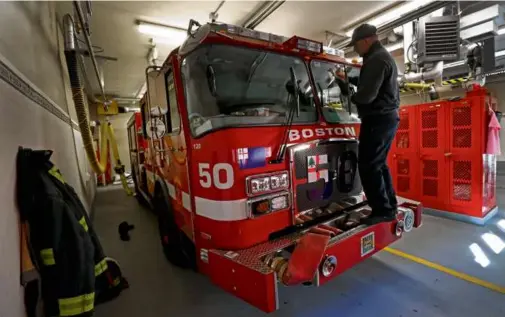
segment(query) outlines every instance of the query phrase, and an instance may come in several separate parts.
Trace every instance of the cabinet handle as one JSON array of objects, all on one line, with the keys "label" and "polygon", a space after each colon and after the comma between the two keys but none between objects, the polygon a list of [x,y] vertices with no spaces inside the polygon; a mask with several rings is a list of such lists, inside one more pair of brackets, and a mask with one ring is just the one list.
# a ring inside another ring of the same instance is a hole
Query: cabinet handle
[{"label": "cabinet handle", "polygon": [[453,154],[449,152],[444,154],[447,158],[448,157],[453,156],[451,155]]}]

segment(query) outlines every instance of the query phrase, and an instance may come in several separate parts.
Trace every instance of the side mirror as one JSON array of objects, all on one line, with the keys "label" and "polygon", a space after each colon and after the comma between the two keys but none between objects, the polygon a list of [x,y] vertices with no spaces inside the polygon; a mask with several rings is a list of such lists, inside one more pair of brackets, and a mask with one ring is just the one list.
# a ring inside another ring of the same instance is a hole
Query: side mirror
[{"label": "side mirror", "polygon": [[208,86],[212,96],[217,97],[217,90],[215,74],[213,67],[210,65],[207,66],[206,74]]},{"label": "side mirror", "polygon": [[[194,38],[195,34],[201,26],[201,24],[195,20],[191,19],[190,18],[189,25],[187,31],[187,35]],[[193,30],[195,26],[196,26],[196,30]]]}]

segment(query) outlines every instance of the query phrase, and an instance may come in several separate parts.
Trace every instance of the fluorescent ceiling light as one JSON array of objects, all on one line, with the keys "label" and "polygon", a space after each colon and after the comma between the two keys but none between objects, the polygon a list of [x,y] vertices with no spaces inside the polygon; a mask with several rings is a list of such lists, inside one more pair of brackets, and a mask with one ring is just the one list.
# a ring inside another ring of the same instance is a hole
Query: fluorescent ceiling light
[{"label": "fluorescent ceiling light", "polygon": [[495,57],[498,57],[505,56],[505,50],[503,50],[495,52]]},{"label": "fluorescent ceiling light", "polygon": [[497,33],[498,35],[502,35],[505,34],[505,28],[501,28],[499,29],[498,29]]},{"label": "fluorescent ceiling light", "polygon": [[154,24],[143,22],[138,22],[138,31],[141,33],[153,36],[159,41],[166,41],[170,40],[176,44],[181,44],[186,39],[187,35],[186,31],[184,30],[168,26]]},{"label": "fluorescent ceiling light", "polygon": [[[434,1],[435,0],[417,0],[415,1],[407,1],[403,4],[396,7],[390,10],[367,21],[366,23],[379,27],[387,23],[397,19],[404,15],[408,13],[416,10]],[[351,37],[354,29],[352,29],[345,33],[347,36]]]}]

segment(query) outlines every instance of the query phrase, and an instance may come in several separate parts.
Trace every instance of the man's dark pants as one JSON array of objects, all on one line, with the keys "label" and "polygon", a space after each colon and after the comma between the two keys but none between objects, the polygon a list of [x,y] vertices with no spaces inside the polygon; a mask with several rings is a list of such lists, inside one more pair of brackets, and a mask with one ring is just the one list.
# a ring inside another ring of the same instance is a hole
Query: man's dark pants
[{"label": "man's dark pants", "polygon": [[394,113],[383,115],[363,118],[361,124],[359,140],[359,151],[358,166],[364,192],[371,208],[373,216],[391,216],[397,207],[396,194],[393,187],[391,174],[386,162],[389,151],[397,130],[399,122],[399,117],[396,111]]}]

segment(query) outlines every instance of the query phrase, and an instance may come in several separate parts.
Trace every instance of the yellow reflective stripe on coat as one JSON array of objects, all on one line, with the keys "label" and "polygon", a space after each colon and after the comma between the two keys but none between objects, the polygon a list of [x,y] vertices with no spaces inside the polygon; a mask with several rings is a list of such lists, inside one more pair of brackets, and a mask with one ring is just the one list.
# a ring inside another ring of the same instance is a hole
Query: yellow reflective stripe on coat
[{"label": "yellow reflective stripe on coat", "polygon": [[92,311],[94,308],[94,303],[95,293],[87,294],[70,298],[64,298],[58,300],[59,306],[60,316],[74,316],[82,314],[88,312]]},{"label": "yellow reflective stripe on coat", "polygon": [[95,276],[97,276],[101,274],[106,270],[107,270],[108,266],[105,258],[95,265]]},{"label": "yellow reflective stripe on coat", "polygon": [[60,181],[60,182],[65,183],[65,182],[61,174],[57,168],[55,167],[57,166],[54,166],[47,172],[51,175]]},{"label": "yellow reflective stripe on coat", "polygon": [[87,225],[85,217],[83,216],[79,221],[79,222],[82,226],[86,232],[87,232],[89,228],[88,229],[88,225]]},{"label": "yellow reflective stripe on coat", "polygon": [[40,252],[41,257],[42,261],[45,266],[55,265],[54,252],[52,248],[47,248],[49,249],[42,249]]}]

